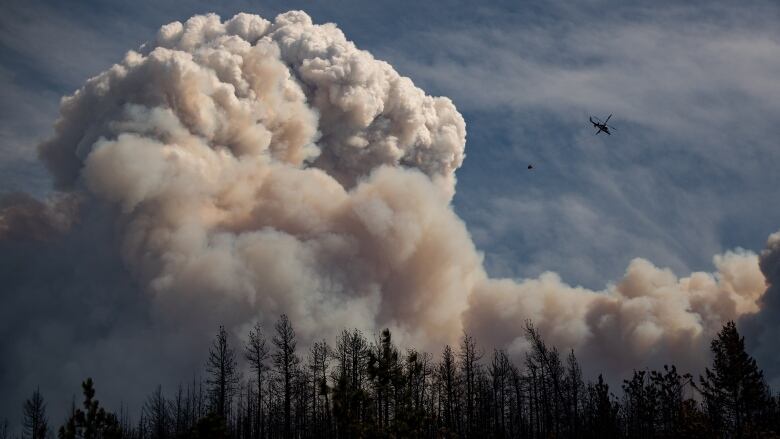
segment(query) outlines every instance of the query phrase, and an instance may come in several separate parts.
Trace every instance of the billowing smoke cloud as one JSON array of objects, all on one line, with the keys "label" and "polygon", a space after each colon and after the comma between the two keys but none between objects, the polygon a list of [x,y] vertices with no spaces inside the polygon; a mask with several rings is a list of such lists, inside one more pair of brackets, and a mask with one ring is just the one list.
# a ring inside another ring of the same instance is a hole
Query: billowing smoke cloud
[{"label": "billowing smoke cloud", "polygon": [[[14,272],[3,273],[14,312],[28,312],[41,328],[30,335],[32,322],[4,323],[3,331],[20,339],[3,347],[10,359],[0,375],[4,385],[17,384],[26,392],[45,374],[51,388],[80,374],[124,377],[109,384],[118,393],[139,388],[145,392],[159,379],[181,380],[186,366],[198,368],[209,336],[220,322],[239,335],[257,320],[269,327],[281,312],[289,314],[302,340],[310,340],[351,326],[369,330],[390,326],[402,342],[437,350],[469,330],[485,345],[503,346],[518,354],[524,350],[521,326],[531,318],[549,341],[563,349],[574,348],[600,368],[619,371],[665,361],[697,367],[704,362],[707,342],[726,320],[757,313],[766,287],[754,253],[739,250],[714,257],[716,273],[694,273],[683,279],[640,258],[631,262],[624,277],[601,292],[566,285],[552,272],[530,280],[489,279],[465,225],[451,209],[456,170],[464,160],[465,122],[449,99],[428,97],[389,65],[354,47],[334,24],[314,25],[303,12],[288,12],[271,21],[242,13],[224,22],[213,14],[164,25],[155,38],[63,100],[54,136],[39,149],[59,188],[83,202],[47,205],[28,200],[3,206],[0,216],[0,254],[9,252],[21,218],[46,216],[28,235],[54,238],[43,277],[59,284],[58,300],[71,304],[48,316],[35,309],[35,300],[46,301],[45,286]],[[35,265],[34,254],[47,251],[39,238],[33,250],[16,260]],[[149,377],[129,376],[144,363]],[[69,330],[67,312],[81,323]],[[67,364],[51,372],[51,358]],[[32,287],[34,300],[22,299]],[[56,333],[57,344],[45,340]]]},{"label": "billowing smoke cloud", "polygon": [[760,364],[771,372],[769,376],[770,382],[774,387],[780,385],[780,358],[777,347],[777,337],[780,332],[780,319],[776,316],[780,315],[780,231],[769,236],[766,248],[760,255],[760,267],[766,279],[768,286],[767,292],[760,301],[761,312],[750,316],[745,320],[748,337],[748,344],[752,348]]},{"label": "billowing smoke cloud", "polygon": [[427,322],[436,339],[459,331],[459,310],[464,309],[467,290],[459,283],[478,271],[478,258],[460,221],[452,215],[448,202],[454,190],[454,170],[462,163],[465,140],[465,123],[448,98],[430,98],[386,64],[355,48],[334,25],[315,26],[306,14],[291,11],[270,23],[259,17],[241,14],[224,23],[214,14],[164,26],[153,43],[127,55],[124,61],[94,78],[64,102],[54,138],[41,146],[41,155],[61,187],[83,186],[99,199],[120,207],[123,259],[162,308],[172,312],[183,301],[195,304],[217,300],[236,325],[261,316],[275,317],[285,311],[310,334],[348,324],[371,329],[375,322],[418,330],[418,322]]},{"label": "billowing smoke cloud", "polygon": [[471,296],[464,323],[478,335],[494,339],[495,343],[523,351],[525,340],[520,336],[525,319],[532,319],[547,337],[560,347],[571,347],[599,369],[617,372],[672,362],[694,371],[707,361],[708,342],[726,321],[759,312],[758,302],[765,290],[764,278],[758,268],[756,255],[743,250],[714,256],[717,273],[696,272],[679,280],[669,269],[661,269],[642,259],[633,259],[622,279],[604,291],[596,292],[564,285],[555,273],[545,273],[537,279],[519,282],[489,280],[478,286]]}]

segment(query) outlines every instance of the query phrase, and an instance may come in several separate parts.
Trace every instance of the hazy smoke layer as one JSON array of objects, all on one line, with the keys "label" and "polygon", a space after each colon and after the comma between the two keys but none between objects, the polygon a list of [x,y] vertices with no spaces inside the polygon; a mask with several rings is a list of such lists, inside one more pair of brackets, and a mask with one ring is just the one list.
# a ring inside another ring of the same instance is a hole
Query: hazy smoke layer
[{"label": "hazy smoke layer", "polygon": [[[714,257],[716,273],[694,273],[683,279],[640,258],[631,262],[624,277],[601,292],[565,285],[553,272],[525,281],[489,279],[464,223],[454,214],[450,202],[455,189],[455,173],[464,159],[465,123],[449,99],[428,97],[389,65],[354,47],[334,24],[314,25],[303,12],[288,12],[271,21],[242,13],[224,22],[212,14],[162,26],[155,40],[127,54],[123,61],[90,80],[72,96],[64,98],[54,137],[40,146],[40,154],[61,188],[86,198],[75,226],[66,231],[76,207],[61,209],[29,200],[2,206],[0,213],[0,254],[13,247],[6,240],[23,232],[15,230],[29,212],[46,211],[46,219],[25,236],[52,236],[66,261],[47,261],[49,276],[63,284],[62,302],[79,301],[84,330],[57,342],[74,348],[51,349],[44,335],[68,325],[61,313],[47,318],[49,332],[33,331],[23,323],[3,329],[27,339],[4,348],[18,358],[2,371],[2,380],[34,388],[35,377],[51,371],[51,357],[69,365],[50,376],[50,386],[83,373],[110,375],[107,369],[118,368],[124,378],[140,357],[157,366],[149,380],[182,376],[176,365],[201,363],[207,340],[219,322],[241,335],[257,319],[269,327],[281,312],[289,314],[303,341],[353,326],[369,330],[389,326],[402,341],[438,351],[443,343],[455,343],[465,328],[483,344],[523,352],[521,329],[526,319],[533,319],[548,340],[562,349],[574,348],[597,367],[619,371],[665,361],[699,367],[708,340],[726,320],[757,312],[766,285],[755,254],[739,250]],[[9,294],[21,295],[29,285],[8,272]],[[95,285],[76,275],[79,259],[97,265],[80,273]],[[31,304],[18,298],[17,309],[37,315]]]},{"label": "hazy smoke layer", "polygon": [[769,236],[766,248],[760,255],[760,267],[766,279],[768,287],[766,294],[762,297],[759,303],[761,312],[747,318],[745,324],[747,331],[748,341],[760,364],[769,371],[770,383],[774,386],[780,385],[780,358],[777,347],[777,338],[780,333],[780,282],[780,231]]},{"label": "hazy smoke layer", "polygon": [[0,197],[0,241],[46,240],[54,234],[67,230],[75,217],[78,205],[77,197],[70,195],[60,195],[52,197],[48,202],[42,202],[24,193],[13,193]]}]

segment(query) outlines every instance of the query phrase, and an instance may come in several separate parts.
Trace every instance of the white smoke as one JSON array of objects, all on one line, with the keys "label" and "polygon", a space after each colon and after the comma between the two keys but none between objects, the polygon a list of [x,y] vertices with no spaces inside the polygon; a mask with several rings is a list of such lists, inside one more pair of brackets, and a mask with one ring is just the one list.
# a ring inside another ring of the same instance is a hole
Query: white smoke
[{"label": "white smoke", "polygon": [[74,95],[64,99],[54,138],[41,146],[41,154],[60,186],[82,185],[95,196],[121,207],[124,259],[164,309],[174,310],[181,301],[211,303],[216,295],[235,326],[255,318],[274,319],[285,311],[310,334],[351,325],[366,328],[389,324],[416,333],[423,320],[436,340],[458,332],[468,290],[461,283],[480,270],[479,259],[462,225],[448,205],[455,188],[454,171],[464,160],[465,122],[448,99],[429,97],[383,62],[358,49],[333,25],[314,26],[306,13],[290,12],[272,22],[243,13],[223,23],[215,14],[163,26],[154,42],[127,54],[123,62],[92,79]]},{"label": "white smoke", "polygon": [[268,327],[282,312],[289,314],[302,338],[311,339],[352,326],[372,331],[387,325],[405,342],[437,351],[443,343],[454,343],[466,329],[485,345],[505,346],[516,352],[523,351],[522,328],[527,318],[534,321],[551,344],[573,349],[618,372],[658,361],[676,361],[698,368],[705,360],[706,343],[725,321],[758,312],[765,285],[756,254],[741,250],[714,257],[716,271],[681,278],[640,258],[631,262],[624,277],[601,292],[566,285],[552,272],[531,280],[489,279],[468,231],[449,205],[455,190],[455,172],[464,159],[465,123],[449,99],[428,97],[389,65],[356,48],[334,24],[314,25],[303,12],[288,12],[271,21],[242,13],[224,22],[212,14],[162,26],[155,40],[127,54],[122,62],[88,81],[79,91],[63,100],[54,137],[40,146],[41,156],[61,188],[85,192],[116,208],[122,259],[154,305],[155,319],[211,325],[221,321],[237,333],[258,319]]},{"label": "white smoke", "polygon": [[554,344],[561,348],[573,348],[595,369],[619,372],[672,362],[695,371],[708,361],[707,349],[709,341],[725,322],[758,312],[758,303],[766,288],[755,254],[741,250],[714,256],[717,273],[695,272],[684,278],[677,278],[669,269],[660,269],[642,258],[633,260],[622,278],[605,290],[597,292],[565,285],[555,273],[546,273],[536,279],[519,282],[489,280],[477,287],[470,297],[470,306],[465,315],[465,324],[479,335],[493,339],[497,344],[522,350],[525,346],[522,331],[525,319],[531,319]]}]

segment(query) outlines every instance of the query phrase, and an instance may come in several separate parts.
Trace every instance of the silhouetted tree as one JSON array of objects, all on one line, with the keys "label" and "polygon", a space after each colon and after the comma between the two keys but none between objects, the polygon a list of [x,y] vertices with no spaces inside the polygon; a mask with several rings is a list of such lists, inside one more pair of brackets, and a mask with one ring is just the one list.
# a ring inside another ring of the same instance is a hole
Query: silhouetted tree
[{"label": "silhouetted tree", "polygon": [[264,375],[269,366],[266,363],[269,357],[269,350],[262,332],[262,327],[258,323],[249,331],[249,339],[245,349],[245,357],[254,375],[256,389],[255,393],[256,397],[255,412],[254,416],[255,422],[254,431],[252,437],[259,438],[264,436],[263,399],[263,387]]},{"label": "silhouetted tree", "polygon": [[585,387],[582,377],[581,369],[573,350],[572,349],[567,357],[567,362],[566,375],[564,385],[564,410],[567,421],[568,419],[567,431],[567,435],[574,437],[579,437],[582,427],[582,416]]},{"label": "silhouetted tree", "polygon": [[327,382],[328,376],[328,372],[331,356],[330,348],[326,342],[323,340],[313,344],[310,349],[308,357],[309,368],[311,373],[312,379],[311,383],[312,387],[312,412],[314,429],[319,432],[320,437],[329,437],[331,432],[329,427],[330,421],[330,402],[329,397],[330,389]]},{"label": "silhouetted tree", "polygon": [[407,350],[403,368],[403,383],[399,385],[400,390],[392,433],[397,437],[423,437],[427,425],[431,424],[430,419],[426,416],[425,403],[425,396],[427,392],[427,385],[426,380],[429,373],[426,354],[420,355],[417,351]]},{"label": "silhouetted tree", "polygon": [[475,343],[472,337],[464,332],[460,347],[459,356],[461,371],[464,381],[465,417],[465,437],[471,437],[474,430],[475,404],[475,376],[478,362],[481,358],[481,354],[477,352]]},{"label": "silhouetted tree", "polygon": [[370,416],[371,410],[366,410],[370,402],[369,396],[363,386],[366,379],[369,350],[368,343],[360,331],[355,329],[351,331],[343,330],[337,342],[334,354],[336,362],[336,368],[334,372],[333,401],[333,410],[337,433],[340,438],[365,436],[365,428]]},{"label": "silhouetted tree", "polygon": [[210,412],[204,417],[200,419],[194,427],[190,435],[190,438],[195,439],[228,439],[227,428],[224,417],[218,415],[214,412]]},{"label": "silhouetted tree", "polygon": [[564,397],[563,393],[564,379],[564,369],[557,348],[548,348],[540,333],[531,322],[527,321],[525,327],[525,336],[531,346],[531,350],[526,359],[526,366],[530,373],[529,379],[532,389],[531,395],[532,399],[532,417],[537,425],[536,430],[542,436],[560,436],[563,417]]},{"label": "silhouetted tree", "polygon": [[513,395],[510,386],[510,376],[511,372],[510,363],[504,352],[500,350],[494,350],[493,358],[490,365],[489,372],[491,383],[491,401],[493,425],[493,435],[496,437],[506,437],[510,434],[507,422],[508,395]]},{"label": "silhouetted tree", "polygon": [[393,344],[390,329],[384,329],[381,333],[379,342],[375,344],[368,354],[367,374],[373,385],[375,404],[375,417],[379,429],[383,429],[390,425],[390,408],[394,401],[394,386],[399,380],[401,369],[398,350]]},{"label": "silhouetted tree", "polygon": [[121,428],[117,418],[113,413],[108,412],[103,408],[99,406],[99,401],[94,399],[95,393],[93,382],[91,378],[87,378],[82,384],[84,397],[83,408],[74,410],[64,426],[59,429],[59,439],[118,439],[122,437]]},{"label": "silhouetted tree", "polygon": [[694,416],[692,410],[697,410],[695,400],[686,400],[683,392],[686,386],[691,384],[692,378],[690,374],[679,375],[675,366],[663,365],[664,372],[650,371],[651,384],[655,387],[655,394],[657,398],[658,415],[656,429],[658,437],[668,438],[677,437],[683,429],[683,425],[685,418]]},{"label": "silhouetted tree", "polygon": [[[192,438],[241,439],[338,437],[343,438],[583,438],[660,438],[702,438],[777,437],[780,421],[777,398],[771,395],[754,360],[744,351],[744,342],[733,323],[727,324],[712,343],[713,363],[698,380],[701,399],[693,399],[691,375],[679,373],[674,365],[665,365],[662,370],[639,370],[623,383],[621,396],[618,400],[601,374],[595,382],[584,383],[580,366],[572,350],[564,360],[556,347],[547,345],[538,329],[528,321],[525,328],[528,349],[523,362],[517,363],[503,350],[495,349],[489,363],[483,364],[474,339],[464,333],[458,353],[446,345],[437,363],[430,354],[409,348],[402,354],[394,344],[388,328],[370,344],[359,330],[343,331],[332,349],[323,341],[311,344],[304,367],[296,355],[296,337],[290,320],[283,314],[274,328],[271,380],[268,376],[269,351],[259,325],[253,326],[242,356],[252,375],[243,381],[237,372],[238,366],[223,326],[210,348],[206,380],[195,379],[186,389],[180,386],[173,399],[166,399],[159,385],[143,405],[138,422],[131,421],[122,405],[119,418],[99,407],[91,380],[84,381],[85,407],[74,408],[59,433],[61,439],[125,438],[130,439]],[[43,400],[37,392],[25,404],[25,437],[42,437],[30,434],[45,416]],[[7,423],[0,426],[0,439],[9,438]]]},{"label": "silhouetted tree", "polygon": [[640,438],[652,438],[656,436],[656,427],[659,416],[659,396],[656,387],[650,382],[649,377],[646,371],[634,371],[633,375],[631,380],[624,380],[623,388],[624,394],[624,405],[623,403],[626,434],[629,437]]},{"label": "silhouetted tree", "polygon": [[47,435],[49,430],[48,426],[48,422],[46,414],[46,405],[39,390],[36,390],[31,397],[23,404],[23,437],[31,439],[44,439]]},{"label": "silhouetted tree", "polygon": [[171,428],[172,426],[169,403],[163,395],[161,386],[158,386],[154,393],[148,397],[144,405],[143,410],[144,417],[146,421],[150,439],[167,439],[170,435]]},{"label": "silhouetted tree", "polygon": [[226,418],[230,403],[237,389],[239,381],[235,351],[230,347],[225,327],[220,325],[218,333],[212,344],[206,365],[207,372],[209,376],[207,380],[209,394],[211,399],[211,408],[219,417]]},{"label": "silhouetted tree", "polygon": [[192,419],[191,411],[192,412],[191,400],[189,396],[190,389],[187,389],[187,395],[185,395],[181,383],[178,387],[175,399],[171,404],[172,416],[172,433],[173,437],[180,438],[185,436],[192,426],[191,417]]},{"label": "silhouetted tree", "polygon": [[456,424],[457,415],[456,411],[457,401],[457,373],[455,357],[450,345],[446,345],[442,353],[441,361],[438,370],[438,380],[440,384],[440,394],[441,408],[443,416],[443,424],[445,435],[453,435],[457,431]]},{"label": "silhouetted tree", "polygon": [[588,437],[593,438],[613,438],[618,437],[618,405],[609,391],[609,386],[605,382],[602,375],[600,373],[596,383],[589,384],[587,390],[587,411],[589,415],[587,421]]},{"label": "silhouetted tree", "polygon": [[703,396],[706,412],[715,431],[724,431],[727,435],[739,438],[744,437],[748,434],[755,435],[762,428],[760,416],[765,405],[770,404],[770,397],[762,373],[757,366],[756,361],[745,351],[744,338],[740,336],[734,322],[727,322],[710,345],[713,356],[712,369],[706,367],[704,375],[699,377],[699,384],[697,388]]},{"label": "silhouetted tree", "polygon": [[297,366],[300,361],[295,352],[297,343],[295,333],[287,315],[282,314],[275,326],[276,334],[272,341],[276,348],[276,352],[273,355],[273,361],[275,369],[281,382],[283,395],[284,437],[287,438],[291,437],[291,413],[292,385]]}]

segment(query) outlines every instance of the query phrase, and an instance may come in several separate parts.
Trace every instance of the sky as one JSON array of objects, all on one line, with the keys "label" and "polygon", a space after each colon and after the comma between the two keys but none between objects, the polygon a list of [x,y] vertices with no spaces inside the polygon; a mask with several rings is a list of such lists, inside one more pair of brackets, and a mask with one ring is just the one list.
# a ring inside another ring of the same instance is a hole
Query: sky
[{"label": "sky", "polygon": [[[569,282],[597,289],[621,274],[632,257],[645,257],[678,273],[709,268],[713,254],[736,246],[759,251],[768,235],[776,229],[780,209],[771,202],[779,180],[773,168],[779,128],[773,117],[780,105],[780,87],[774,79],[780,70],[780,34],[774,24],[780,10],[773,2],[751,2],[750,7],[730,7],[728,2],[631,6],[606,2],[527,4],[519,2],[491,2],[478,8],[467,2],[223,2],[215,9],[213,2],[78,2],[8,2],[0,28],[1,120],[0,187],[43,194],[50,190],[49,176],[35,157],[35,144],[51,134],[60,97],[120,59],[126,51],[146,41],[161,24],[212,11],[226,18],[245,10],[268,18],[289,9],[304,9],[317,23],[334,22],[360,47],[389,62],[430,94],[451,97],[468,122],[467,160],[458,173],[459,184],[454,206],[486,256],[489,273],[522,278],[553,269]],[[612,115],[615,136],[594,136],[587,117]],[[525,172],[526,164],[535,164],[534,172]]]},{"label": "sky", "polygon": [[[602,291],[619,281],[634,258],[643,258],[681,277],[695,271],[713,272],[713,257],[738,248],[760,253],[770,234],[780,229],[780,204],[776,203],[780,99],[780,7],[774,2],[655,2],[651,5],[629,5],[624,2],[524,2],[408,1],[162,2],[83,1],[78,3],[3,0],[0,29],[0,187],[5,192],[24,192],[42,199],[53,194],[51,175],[37,157],[37,144],[52,136],[61,96],[72,94],[88,79],[122,60],[126,52],[152,39],[162,24],[213,11],[225,20],[242,11],[270,19],[287,10],[302,9],[318,24],[333,22],[360,48],[385,61],[429,95],[449,97],[464,118],[466,130],[465,159],[459,170],[452,206],[484,259],[485,270],[491,278],[534,279],[551,270],[570,286]],[[132,290],[137,279],[117,269],[119,256],[109,251],[103,254],[74,237],[78,244],[60,244],[83,251],[84,263],[104,268],[90,271]],[[142,305],[128,300],[119,322],[150,319]],[[612,136],[596,135],[587,117],[611,115]],[[98,228],[109,237],[111,225],[101,224]],[[82,220],[99,222],[100,212]],[[15,371],[3,369],[4,381]],[[24,248],[33,255],[44,250]],[[96,318],[108,326],[109,317]],[[100,279],[78,281],[100,284]],[[116,292],[117,301],[128,297]]]}]

